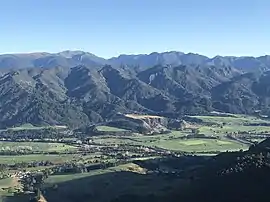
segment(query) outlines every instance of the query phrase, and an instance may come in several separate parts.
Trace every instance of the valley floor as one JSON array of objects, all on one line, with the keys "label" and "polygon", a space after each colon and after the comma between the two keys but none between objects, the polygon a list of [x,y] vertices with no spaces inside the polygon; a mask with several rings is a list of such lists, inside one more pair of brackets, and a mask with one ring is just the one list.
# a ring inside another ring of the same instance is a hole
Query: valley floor
[{"label": "valley floor", "polygon": [[[25,197],[26,190],[24,180],[35,173],[46,173],[46,177],[42,183],[42,192],[47,201],[72,201],[87,197],[93,201],[109,201],[119,195],[132,194],[146,194],[157,193],[161,194],[190,182],[190,178],[183,174],[197,167],[202,166],[209,156],[232,151],[246,150],[252,145],[262,141],[270,134],[270,121],[243,115],[234,115],[229,117],[217,116],[197,116],[192,118],[202,120],[198,123],[194,122],[192,127],[181,130],[173,130],[169,133],[152,135],[132,134],[125,136],[113,135],[93,136],[82,139],[71,137],[54,142],[37,140],[26,140],[22,142],[7,140],[0,142],[0,162],[1,168],[0,193],[5,201],[16,201],[29,198]],[[99,126],[100,130],[117,132],[124,129],[104,126]],[[178,163],[165,164],[166,159],[174,159],[178,159]],[[197,127],[196,133],[192,128]],[[188,161],[182,157],[189,157]]]}]

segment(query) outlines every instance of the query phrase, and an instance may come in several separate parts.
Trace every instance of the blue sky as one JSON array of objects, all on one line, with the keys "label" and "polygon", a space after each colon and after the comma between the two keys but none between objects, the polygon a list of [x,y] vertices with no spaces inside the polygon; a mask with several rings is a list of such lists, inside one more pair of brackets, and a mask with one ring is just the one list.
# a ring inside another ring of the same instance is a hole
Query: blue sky
[{"label": "blue sky", "polygon": [[106,58],[122,54],[132,54],[169,51],[173,50],[198,53],[210,56],[219,55],[252,55],[256,56],[270,54],[270,0],[264,0],[138,0],[0,0],[1,5],[0,20],[0,53],[29,52],[43,51],[48,52],[56,52],[64,50],[84,50]]}]

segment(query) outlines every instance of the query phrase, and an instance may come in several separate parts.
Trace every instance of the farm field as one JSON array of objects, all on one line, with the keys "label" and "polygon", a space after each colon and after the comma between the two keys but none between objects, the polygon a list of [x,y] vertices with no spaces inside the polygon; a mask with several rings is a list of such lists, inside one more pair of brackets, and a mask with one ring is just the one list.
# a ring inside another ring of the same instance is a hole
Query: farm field
[{"label": "farm field", "polygon": [[7,156],[3,155],[0,155],[0,164],[3,164],[12,165],[16,163],[22,163],[22,162],[26,163],[38,161],[50,161],[54,163],[63,162],[68,161],[74,159],[74,160],[79,158],[75,155],[46,155],[40,154],[34,155],[36,154],[31,154],[29,155],[11,155]]},{"label": "farm field", "polygon": [[234,124],[238,124],[255,123],[270,123],[270,121],[268,120],[264,120],[256,117],[244,115],[238,115],[236,114],[232,116],[197,116],[189,116],[191,117],[203,120],[205,122],[221,123]]},{"label": "farm field", "polygon": [[158,147],[165,149],[177,151],[193,152],[197,153],[206,152],[218,152],[233,151],[242,149],[244,150],[248,149],[248,146],[234,141],[224,140],[204,139],[189,139],[187,140],[169,140],[161,141],[155,144]]},{"label": "farm field", "polygon": [[[226,137],[228,134],[235,133],[259,134],[263,133],[265,134],[270,133],[270,126],[252,125],[253,124],[270,124],[270,120],[265,120],[250,116],[240,115],[235,115],[231,117],[217,116],[191,116],[191,118],[195,118],[199,119],[203,121],[200,125],[196,124],[197,129],[198,127],[199,134],[205,135],[206,137],[210,137],[213,139],[207,138],[193,138],[185,139],[184,137],[192,134],[189,129],[180,131],[176,131],[172,130],[169,134],[147,135],[134,135],[126,137],[127,136],[107,136],[97,137],[93,139],[94,143],[105,145],[125,145],[125,144],[146,146],[162,148],[167,150],[189,152],[195,153],[208,152],[214,152],[235,151],[240,149],[244,150],[248,149],[249,145],[239,141],[229,139]],[[259,142],[263,140],[263,138],[258,138],[254,137],[252,138],[247,138],[248,141]],[[211,123],[213,125],[207,125],[207,123]],[[217,136],[217,139],[212,138]]]},{"label": "farm field", "polygon": [[128,139],[124,137],[120,137],[116,138],[112,137],[108,138],[102,138],[95,140],[95,142],[109,145],[120,144],[118,145],[127,144],[155,147],[158,147],[164,149],[175,151],[192,152],[198,153],[205,152],[216,152],[231,151],[243,149],[244,150],[248,148],[248,146],[244,144],[238,143],[238,142],[226,139],[222,140],[197,138],[195,139],[186,139],[172,138],[164,137],[163,135],[159,136],[140,137],[132,137]]},{"label": "farm field", "polygon": [[224,126],[221,128],[209,126],[206,126],[200,127],[199,131],[202,133],[207,134],[214,134],[212,133],[224,135],[225,132],[225,134],[229,133],[238,132],[257,133],[257,134],[264,133],[270,133],[270,127],[268,126],[251,126],[231,125],[227,125],[229,126]]},{"label": "farm field", "polygon": [[17,178],[13,177],[8,177],[10,178],[2,179],[0,181],[0,196],[12,196],[15,191],[16,193],[16,189],[20,189],[20,183],[19,183]]},{"label": "farm field", "polygon": [[47,129],[51,128],[56,129],[63,129],[67,128],[67,126],[63,126],[59,125],[58,127],[58,125],[54,126],[35,126],[29,123],[28,124],[24,124],[20,126],[9,128],[5,129],[1,129],[0,131],[12,130],[13,131],[28,130],[36,130]]},{"label": "farm field", "polygon": [[128,131],[126,130],[121,128],[106,126],[97,126],[96,129],[101,132],[119,132]]},{"label": "farm field", "polygon": [[13,181],[13,179],[11,178],[8,178],[0,180],[0,188],[7,187],[7,186],[11,186]]},{"label": "farm field", "polygon": [[[222,138],[228,134],[232,134],[236,135],[236,137],[240,135],[245,136],[248,141],[253,142],[260,142],[264,140],[264,138],[263,137],[259,138],[255,136],[263,135],[267,137],[269,135],[270,138],[270,120],[266,120],[257,118],[255,117],[242,115],[234,115],[234,117],[227,117],[205,116],[193,116],[193,118],[196,118],[202,120],[203,122],[199,128],[199,133],[208,136],[216,136]],[[212,123],[212,125],[208,125],[205,123]]]},{"label": "farm field", "polygon": [[76,149],[76,147],[68,145],[61,143],[55,143],[37,142],[14,142],[4,141],[0,141],[0,151],[13,151],[28,150],[32,152],[62,152]]},{"label": "farm field", "polygon": [[180,131],[170,131],[172,132],[167,134],[149,135],[140,135],[124,136],[102,136],[98,136],[94,138],[93,139],[94,143],[101,144],[109,145],[120,144],[125,144],[142,145],[146,145],[149,143],[163,139],[176,138],[180,138],[185,136],[186,135],[184,132]]}]

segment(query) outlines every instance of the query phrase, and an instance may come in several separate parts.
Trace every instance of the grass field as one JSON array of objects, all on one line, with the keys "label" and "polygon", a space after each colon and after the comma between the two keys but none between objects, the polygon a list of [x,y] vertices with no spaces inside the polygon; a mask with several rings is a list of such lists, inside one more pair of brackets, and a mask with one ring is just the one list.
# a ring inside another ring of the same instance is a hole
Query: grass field
[{"label": "grass field", "polygon": [[29,123],[16,127],[14,127],[6,129],[1,129],[0,131],[13,130],[13,131],[28,130],[39,130],[52,128],[55,129],[65,129],[68,127],[63,125],[47,126],[35,126]]},{"label": "grass field", "polygon": [[227,125],[229,126],[225,126],[222,128],[218,127],[214,127],[204,126],[199,128],[200,133],[207,134],[212,134],[214,133],[223,135],[227,133],[238,132],[247,132],[260,134],[261,133],[270,133],[270,127],[266,126],[252,126],[234,125]]},{"label": "grass field", "polygon": [[[111,136],[94,138],[94,142],[105,145],[112,145],[116,144],[120,145],[127,144],[147,146],[154,146],[165,149],[175,151],[196,152],[194,153],[209,152],[216,152],[233,151],[243,149],[243,150],[247,149],[249,145],[244,144],[238,141],[234,141],[227,138],[226,139],[226,135],[231,133],[244,132],[255,134],[266,133],[270,133],[270,127],[266,126],[252,126],[247,124],[270,123],[270,121],[260,119],[255,117],[242,115],[234,115],[233,117],[211,116],[192,116],[192,117],[200,119],[204,122],[197,126],[199,130],[199,133],[208,136],[216,136],[221,139],[209,139],[205,138],[201,139],[183,139],[184,136],[192,134],[190,130],[178,131],[173,131],[169,134],[149,135],[135,135],[127,137],[120,137],[122,136],[115,137]],[[213,123],[214,125],[209,126],[204,123]]]},{"label": "grass field", "polygon": [[15,189],[20,187],[20,183],[19,183],[17,178],[13,177],[9,177],[11,178],[1,179],[0,182],[0,197],[5,196],[12,196],[15,191]]},{"label": "grass field", "polygon": [[129,144],[136,145],[149,146],[153,147],[154,146],[165,149],[175,151],[196,152],[200,153],[201,152],[227,151],[227,150],[231,151],[243,149],[244,150],[248,148],[248,146],[237,142],[226,139],[219,140],[213,139],[197,139],[199,138],[193,139],[178,139],[183,135],[175,136],[171,136],[167,134],[165,135],[143,136],[135,136],[128,139],[125,137],[115,137],[103,138],[103,137],[95,139],[94,142],[105,145],[115,145],[113,144],[122,145]]},{"label": "grass field", "polygon": [[11,151],[26,150],[40,152],[61,152],[65,151],[72,150],[76,149],[76,147],[68,145],[61,143],[54,143],[36,142],[14,142],[0,141],[0,151]]},{"label": "grass field", "polygon": [[126,130],[121,128],[106,126],[98,126],[95,128],[99,131],[104,132],[119,132],[128,131]]},{"label": "grass field", "polygon": [[5,156],[1,155],[0,158],[0,164],[6,164],[10,165],[15,163],[28,162],[41,161],[45,161],[47,160],[52,162],[55,163],[78,159],[78,156],[74,155],[45,155],[39,154],[37,155],[17,155]]},{"label": "grass field", "polygon": [[10,178],[2,179],[0,181],[0,188],[7,188],[13,185],[13,179],[11,176]]},{"label": "grass field", "polygon": [[210,116],[190,116],[192,117],[203,120],[204,122],[221,123],[225,123],[234,125],[238,125],[254,123],[270,123],[270,121],[257,118],[252,116],[240,115],[234,115],[234,117]]},{"label": "grass field", "polygon": [[[236,135],[240,133],[240,137],[243,136],[249,141],[254,143],[263,141],[265,139],[259,138],[259,140],[256,136],[256,135],[260,135],[262,134],[267,135],[268,133],[270,138],[270,126],[264,126],[259,124],[270,124],[270,120],[244,115],[233,115],[233,117],[229,117],[207,116],[191,116],[198,119],[200,119],[204,122],[198,126],[199,132],[201,134],[203,134],[207,136],[217,136],[223,139],[226,138],[226,135],[231,134]],[[210,126],[205,124],[206,122],[210,123],[214,124]],[[258,125],[253,125],[253,124],[257,124]]]},{"label": "grass field", "polygon": [[104,136],[100,137],[100,136],[93,138],[93,140],[95,143],[107,145],[122,144],[144,145],[146,145],[149,143],[164,139],[174,138],[175,139],[182,137],[186,135],[184,132],[180,131],[172,131],[172,132],[167,134],[151,135],[134,135],[126,137],[127,136],[116,136],[118,137],[112,136]]},{"label": "grass field", "polygon": [[123,144],[133,144],[134,142],[135,141],[124,139],[123,139],[120,137],[110,137],[106,136],[108,137],[102,137],[94,138],[93,141],[94,143],[101,144],[106,146],[107,145]]},{"label": "grass field", "polygon": [[203,139],[202,139],[190,139],[186,140],[172,140],[162,141],[155,143],[155,145],[161,148],[178,151],[193,152],[199,153],[202,152],[216,152],[214,151],[220,152],[229,150],[230,151],[244,149],[244,150],[248,148],[248,146],[237,142],[226,140]]}]

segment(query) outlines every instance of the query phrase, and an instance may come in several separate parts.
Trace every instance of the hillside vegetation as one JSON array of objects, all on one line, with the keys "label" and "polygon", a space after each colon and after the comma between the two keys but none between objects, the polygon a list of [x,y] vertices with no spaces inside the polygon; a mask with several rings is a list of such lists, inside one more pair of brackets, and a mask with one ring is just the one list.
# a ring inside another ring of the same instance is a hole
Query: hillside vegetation
[{"label": "hillside vegetation", "polygon": [[133,74],[128,70],[105,65],[98,68],[83,66],[77,66],[73,68],[66,67],[21,69],[7,72],[0,77],[0,127],[3,128],[22,125],[29,123],[35,126],[60,125],[76,128],[115,119],[118,113],[155,115],[176,118],[180,118],[186,114],[194,115],[201,114],[206,114],[212,111],[218,111],[232,113],[254,114],[265,116],[269,115],[270,95],[268,89],[269,73],[242,73],[232,67],[228,68],[217,66],[189,66],[185,65],[173,66],[156,66]]}]

